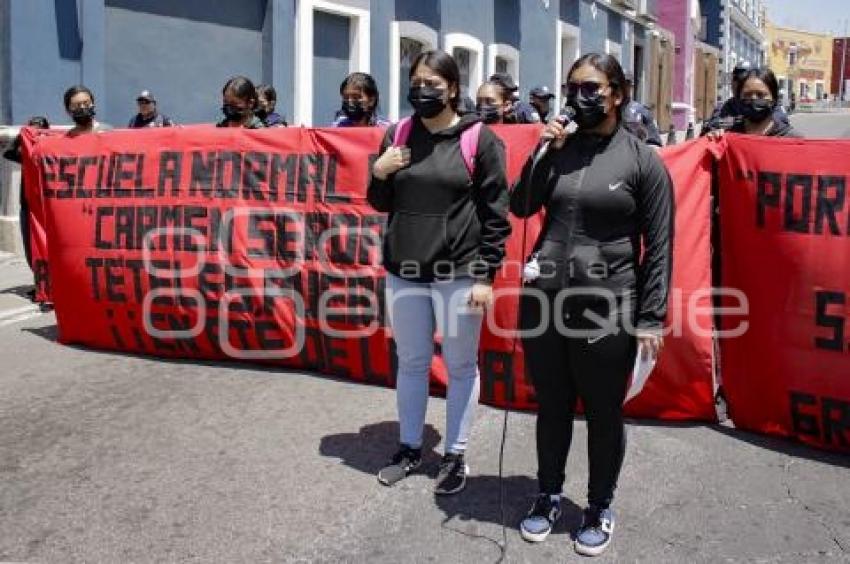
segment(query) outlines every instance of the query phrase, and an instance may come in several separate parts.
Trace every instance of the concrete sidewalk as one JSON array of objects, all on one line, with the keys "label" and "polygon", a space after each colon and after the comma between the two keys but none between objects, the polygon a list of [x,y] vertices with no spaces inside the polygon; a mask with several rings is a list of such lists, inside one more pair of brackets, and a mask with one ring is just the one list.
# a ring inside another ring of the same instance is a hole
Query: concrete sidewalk
[{"label": "concrete sidewalk", "polygon": [[[176,362],[93,351],[56,344],[55,317],[50,312],[0,326],[0,562],[496,562],[501,554],[498,458],[503,412],[481,407],[469,455],[473,475],[465,493],[443,500],[432,494],[445,413],[443,400],[431,399],[426,440],[428,451],[425,471],[390,489],[380,486],[373,475],[396,446],[394,391],[316,376],[244,365]],[[613,546],[598,562],[849,562],[850,554],[850,459],[724,427],[640,421],[629,423],[630,444],[616,503],[618,529]],[[577,525],[587,477],[585,423],[579,420],[568,468],[566,515],[557,532],[543,545],[523,543],[515,528],[535,492],[534,416],[512,413],[506,446],[504,483],[509,562],[579,561],[569,545],[568,531]],[[12,300],[26,275],[25,266],[13,260],[0,260],[0,295]]]}]

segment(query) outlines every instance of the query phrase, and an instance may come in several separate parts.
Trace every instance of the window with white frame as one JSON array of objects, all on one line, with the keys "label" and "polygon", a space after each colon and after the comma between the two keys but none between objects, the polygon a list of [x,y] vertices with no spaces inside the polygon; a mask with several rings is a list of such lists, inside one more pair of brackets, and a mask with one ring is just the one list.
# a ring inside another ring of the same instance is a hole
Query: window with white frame
[{"label": "window with white frame", "polygon": [[407,94],[409,86],[409,75],[412,64],[418,55],[427,50],[435,49],[438,44],[438,35],[436,31],[420,22],[410,21],[393,21],[390,28],[389,86],[388,109],[389,118],[394,121],[413,112],[407,100]]},{"label": "window with white frame", "polygon": [[506,73],[510,75],[516,84],[520,83],[519,68],[519,51],[515,48],[506,44],[497,43],[491,44],[488,48],[488,65],[487,76],[497,73]]},{"label": "window with white frame", "polygon": [[296,40],[295,81],[299,86],[295,92],[293,124],[312,125],[314,116],[314,94],[317,89],[316,81],[322,79],[322,67],[314,70],[315,65],[324,65],[326,61],[316,53],[316,45],[320,45],[314,36],[314,28],[317,14],[320,23],[328,18],[322,17],[328,14],[334,18],[347,20],[348,35],[342,43],[347,43],[346,72],[356,71],[369,72],[370,56],[369,30],[370,26],[370,15],[368,10],[352,7],[345,3],[328,0],[299,0],[296,6],[296,21],[295,30]]},{"label": "window with white frame", "polygon": [[[427,49],[424,43],[415,39],[407,37],[401,37],[399,43],[399,92],[404,93],[408,91],[410,84],[409,76],[413,63],[420,54]],[[406,96],[401,96],[398,102],[400,114],[404,115],[412,112],[412,108],[409,103]]]},{"label": "window with white frame", "polygon": [[473,56],[468,49],[458,47],[453,50],[452,54],[458,66],[460,79],[460,93],[461,97],[470,96],[471,74],[471,60]]},{"label": "window with white frame", "polygon": [[461,76],[460,85],[460,95],[474,99],[478,88],[484,79],[484,47],[482,42],[473,36],[463,33],[447,33],[444,38],[444,49],[453,56],[458,64]]},{"label": "window with white frame", "polygon": [[580,57],[580,28],[559,20],[556,35],[556,43],[560,48],[556,50],[556,74],[554,78],[552,91],[555,95],[555,107],[560,108],[562,104],[561,86],[566,80],[567,74],[572,65]]}]

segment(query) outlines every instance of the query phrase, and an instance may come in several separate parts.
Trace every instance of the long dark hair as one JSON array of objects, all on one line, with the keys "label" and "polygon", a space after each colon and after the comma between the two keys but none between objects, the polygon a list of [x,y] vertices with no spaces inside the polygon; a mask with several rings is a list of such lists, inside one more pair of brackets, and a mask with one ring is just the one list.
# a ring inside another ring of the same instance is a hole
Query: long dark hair
[{"label": "long dark hair", "polygon": [[567,75],[567,81],[577,69],[586,64],[590,65],[600,72],[604,74],[612,90],[622,96],[622,101],[618,111],[616,113],[618,123],[622,122],[622,115],[623,111],[630,102],[630,98],[626,86],[626,79],[625,74],[617,58],[611,55],[598,53],[588,53],[579,58],[572,66]]},{"label": "long dark hair", "polygon": [[450,89],[453,85],[456,90],[455,96],[449,99],[449,105],[457,113],[460,102],[460,73],[456,62],[452,56],[441,50],[436,49],[423,52],[417,56],[410,68],[409,77],[411,79],[420,65],[424,65],[431,69],[448,83]]},{"label": "long dark hair", "polygon": [[222,90],[222,96],[229,92],[233,94],[237,97],[243,100],[252,100],[252,108],[256,107],[258,99],[257,91],[252,81],[246,77],[242,76],[236,76],[229,79],[225,84]]},{"label": "long dark hair", "polygon": [[779,89],[778,82],[774,73],[771,69],[766,68],[764,69],[752,69],[743,74],[741,79],[736,85],[734,95],[736,99],[740,99],[742,94],[743,88],[746,82],[751,78],[755,78],[763,82],[771,93],[774,104],[779,104]]},{"label": "long dark hair", "polygon": [[276,91],[273,86],[265,84],[261,84],[256,87],[256,92],[258,96],[262,95],[267,101],[273,104],[277,102],[277,96]]},{"label": "long dark hair", "polygon": [[72,86],[66,90],[63,97],[65,110],[68,110],[71,99],[78,94],[83,93],[88,94],[92,101],[92,104],[94,104],[95,99],[93,94],[91,90],[87,87],[83,85],[76,85]]},{"label": "long dark hair", "polygon": [[374,98],[375,102],[372,111],[376,113],[379,103],[379,91],[375,79],[369,74],[361,72],[353,72],[344,79],[340,85],[339,92],[341,96],[347,87],[357,88],[370,98]]}]

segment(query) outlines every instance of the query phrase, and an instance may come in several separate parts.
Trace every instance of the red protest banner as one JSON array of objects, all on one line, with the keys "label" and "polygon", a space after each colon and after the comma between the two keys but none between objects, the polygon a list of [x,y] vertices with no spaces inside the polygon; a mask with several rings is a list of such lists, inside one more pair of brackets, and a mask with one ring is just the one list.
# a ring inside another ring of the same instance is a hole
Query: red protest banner
[{"label": "red protest banner", "polygon": [[[378,260],[385,218],[369,207],[364,198],[369,166],[383,133],[377,129],[285,129],[253,130],[190,127],[155,130],[121,130],[73,138],[40,137],[31,144],[33,188],[43,203],[35,220],[47,234],[42,256],[47,258],[61,341],[106,349],[184,358],[232,358],[310,369],[366,382],[394,385],[394,356],[383,308],[384,279]],[[665,155],[672,163],[678,207],[689,215],[677,219],[678,233],[693,231],[676,241],[674,282],[682,288],[672,296],[671,314],[696,317],[710,325],[711,313],[700,309],[699,291],[710,286],[707,145],[693,144]],[[632,415],[681,419],[713,419],[710,341],[687,330],[668,340],[664,361],[650,380],[647,390],[627,408]],[[525,409],[534,407],[533,389],[523,376],[521,346],[513,358],[513,339],[485,331],[481,343],[482,401]],[[509,178],[515,178],[540,134],[534,125],[495,128],[506,144]],[[540,229],[539,217],[527,222],[526,249],[520,249],[523,223],[514,218],[514,235],[508,244],[508,260],[520,265]],[[516,298],[505,297],[492,312],[498,327],[512,329],[516,318]],[[496,289],[518,286],[519,269],[502,271]],[[436,393],[445,387],[445,372],[438,357],[434,357],[433,382]]]},{"label": "red protest banner", "polygon": [[721,370],[734,425],[745,429],[792,437],[817,446],[850,451],[850,237],[850,203],[847,198],[847,180],[850,175],[850,142],[767,138],[730,135],[720,171],[723,286],[740,290],[748,303],[748,315],[724,315],[723,331],[730,331],[747,322],[745,334],[721,340]]}]

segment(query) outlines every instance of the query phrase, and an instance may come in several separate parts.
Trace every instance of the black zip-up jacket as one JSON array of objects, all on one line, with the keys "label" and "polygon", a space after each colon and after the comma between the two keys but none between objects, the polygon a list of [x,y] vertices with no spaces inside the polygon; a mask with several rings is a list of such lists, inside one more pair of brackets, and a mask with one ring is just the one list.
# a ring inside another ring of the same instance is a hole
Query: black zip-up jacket
[{"label": "black zip-up jacket", "polygon": [[[674,198],[671,178],[656,151],[619,126],[609,138],[580,133],[570,136],[562,150],[551,150],[535,167],[530,157],[511,196],[511,211],[519,217],[527,217],[546,207],[546,220],[536,247],[541,270],[536,286],[543,290],[558,290],[568,287],[591,287],[609,289],[619,296],[625,294],[635,296],[637,300],[636,317],[637,329],[661,330],[666,313],[671,274],[674,227]],[[641,260],[641,238],[645,249]]]},{"label": "black zip-up jacket", "polygon": [[[492,281],[500,267],[505,253],[505,242],[512,231],[507,216],[509,199],[505,169],[505,151],[501,140],[486,126],[481,127],[473,177],[469,175],[460,150],[460,134],[479,120],[476,115],[463,115],[456,125],[435,133],[429,132],[418,117],[414,116],[407,147],[411,149],[411,164],[382,181],[371,176],[366,197],[375,210],[389,213],[383,248],[385,268],[393,274],[415,282],[424,282],[461,276]],[[380,148],[381,155],[392,143],[396,125],[388,129]]]}]

